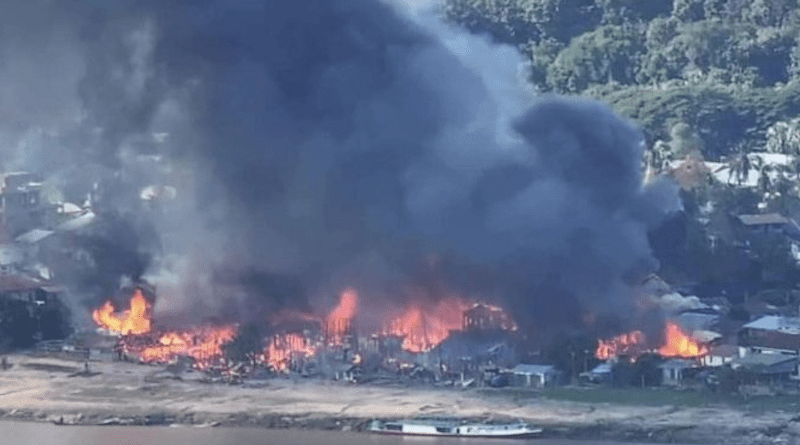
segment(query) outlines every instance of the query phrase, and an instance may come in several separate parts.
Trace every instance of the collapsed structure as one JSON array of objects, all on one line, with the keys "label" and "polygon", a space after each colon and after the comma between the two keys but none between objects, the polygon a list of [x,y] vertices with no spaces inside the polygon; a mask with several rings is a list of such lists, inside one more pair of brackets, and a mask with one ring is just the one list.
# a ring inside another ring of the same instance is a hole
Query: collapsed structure
[{"label": "collapsed structure", "polygon": [[[452,368],[466,360],[473,366],[482,365],[511,364],[516,359],[513,355],[518,343],[517,328],[512,318],[500,308],[482,303],[467,304],[458,299],[451,299],[449,308],[439,304],[437,312],[427,313],[416,307],[411,307],[387,322],[387,328],[378,332],[360,332],[356,329],[358,296],[352,288],[343,291],[337,306],[324,316],[297,311],[286,311],[276,314],[265,331],[270,333],[258,340],[236,360],[236,339],[245,335],[236,324],[208,324],[179,331],[161,329],[151,322],[152,305],[140,289],[135,289],[128,310],[116,311],[110,301],[93,311],[93,319],[101,330],[118,337],[116,349],[119,359],[131,359],[146,363],[169,363],[184,357],[190,358],[198,369],[229,372],[233,369],[250,372],[261,366],[275,373],[290,372],[332,374],[338,363],[354,366],[364,365],[412,368],[421,364],[441,370]],[[441,315],[450,310],[450,318],[461,319],[460,325],[447,325],[447,317]]]}]

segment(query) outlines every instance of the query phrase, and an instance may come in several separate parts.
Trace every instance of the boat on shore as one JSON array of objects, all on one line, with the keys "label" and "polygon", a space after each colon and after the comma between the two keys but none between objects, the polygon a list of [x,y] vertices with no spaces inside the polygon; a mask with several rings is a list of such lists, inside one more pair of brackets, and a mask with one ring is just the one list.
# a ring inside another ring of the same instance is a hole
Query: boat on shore
[{"label": "boat on shore", "polygon": [[373,420],[368,427],[368,431],[380,434],[424,436],[458,437],[463,438],[530,438],[541,434],[543,430],[521,422],[489,423],[474,422],[470,423],[461,423],[456,421],[440,420],[428,420],[416,419],[414,420],[403,420],[387,421]]}]

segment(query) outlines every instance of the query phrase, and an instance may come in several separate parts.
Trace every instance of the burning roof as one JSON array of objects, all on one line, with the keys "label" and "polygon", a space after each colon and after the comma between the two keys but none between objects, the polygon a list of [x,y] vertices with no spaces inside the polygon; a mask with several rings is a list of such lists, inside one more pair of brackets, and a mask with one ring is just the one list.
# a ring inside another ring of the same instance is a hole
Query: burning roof
[{"label": "burning roof", "polygon": [[623,334],[608,340],[600,340],[595,354],[598,359],[607,359],[615,357],[626,356],[635,359],[646,352],[655,352],[664,357],[679,358],[690,358],[703,356],[708,354],[708,347],[695,340],[676,323],[668,321],[665,326],[664,340],[661,345],[652,345],[641,331],[633,331],[629,333]]}]

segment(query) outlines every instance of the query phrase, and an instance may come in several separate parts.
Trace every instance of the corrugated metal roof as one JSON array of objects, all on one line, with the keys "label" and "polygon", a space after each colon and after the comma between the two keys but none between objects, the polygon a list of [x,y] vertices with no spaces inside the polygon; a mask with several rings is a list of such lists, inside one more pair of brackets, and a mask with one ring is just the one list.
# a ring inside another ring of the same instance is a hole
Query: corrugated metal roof
[{"label": "corrugated metal roof", "polygon": [[72,231],[80,229],[87,226],[93,222],[96,218],[96,214],[92,211],[88,211],[88,212],[60,224],[56,228],[57,231]]},{"label": "corrugated metal roof", "polygon": [[40,289],[47,286],[51,286],[53,284],[46,281],[23,275],[17,274],[0,274],[0,292],[5,292],[20,291]]},{"label": "corrugated metal roof", "polygon": [[20,243],[27,244],[34,244],[46,238],[55,232],[47,230],[39,229],[34,229],[21,235],[16,238],[15,241]]},{"label": "corrugated metal roof", "polygon": [[675,368],[682,369],[696,367],[696,362],[691,360],[683,359],[671,359],[657,366],[661,369],[668,368]]},{"label": "corrugated metal roof", "polygon": [[770,213],[768,214],[752,214],[738,215],[738,219],[745,225],[761,225],[784,224],[789,224],[789,219],[777,213]]},{"label": "corrugated metal roof", "polygon": [[542,375],[549,374],[554,372],[554,365],[539,365],[521,364],[516,366],[512,369],[512,373],[516,374],[527,375]]},{"label": "corrugated metal roof", "polygon": [[764,316],[754,321],[746,324],[742,327],[744,328],[774,331],[789,334],[800,335],[800,318],[792,317],[770,316]]},{"label": "corrugated metal roof", "polygon": [[743,357],[734,359],[732,363],[739,366],[767,366],[767,367],[793,360],[798,360],[798,356],[780,354],[776,353],[772,354],[756,353],[758,354],[749,354]]},{"label": "corrugated metal roof", "polygon": [[707,314],[692,312],[685,312],[675,317],[672,317],[674,321],[678,322],[686,331],[709,330],[719,321],[720,316],[713,314]]},{"label": "corrugated metal roof", "polygon": [[612,371],[612,366],[611,364],[606,362],[607,363],[602,363],[598,365],[590,371],[591,373],[596,374],[602,374],[611,373]]}]

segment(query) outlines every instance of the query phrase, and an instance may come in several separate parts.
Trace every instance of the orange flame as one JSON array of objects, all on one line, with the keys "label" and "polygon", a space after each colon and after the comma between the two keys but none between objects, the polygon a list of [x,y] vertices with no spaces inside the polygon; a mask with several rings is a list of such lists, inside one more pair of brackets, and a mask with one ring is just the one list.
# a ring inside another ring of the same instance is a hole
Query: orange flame
[{"label": "orange flame", "polygon": [[309,342],[307,338],[298,334],[291,333],[289,334],[277,335],[273,336],[264,353],[263,361],[264,361],[277,371],[283,371],[288,369],[291,363],[293,358],[308,358],[314,356],[317,352],[317,348]]},{"label": "orange flame", "polygon": [[463,312],[471,306],[459,297],[449,297],[439,301],[435,307],[424,310],[419,306],[412,306],[408,308],[398,317],[391,322],[389,327],[385,330],[385,334],[403,337],[403,349],[416,353],[428,351],[436,346],[448,337],[451,331],[461,329],[463,324]]},{"label": "orange flame", "polygon": [[[655,351],[662,356],[688,358],[700,357],[708,354],[708,348],[693,339],[682,330],[676,323],[668,321],[665,330],[665,344]],[[627,355],[635,358],[648,351],[647,340],[642,332],[638,330],[623,334],[608,340],[600,340],[594,356],[602,360]]]},{"label": "orange flame", "polygon": [[352,320],[356,314],[358,302],[358,293],[353,289],[346,289],[340,296],[340,300],[337,306],[330,312],[326,318],[326,329],[328,337],[328,342],[332,344],[341,344],[344,336],[350,332],[352,324]]},{"label": "orange flame", "polygon": [[623,334],[608,340],[600,340],[595,355],[598,359],[604,360],[613,357],[625,355],[637,356],[646,351],[645,337],[642,332],[637,330],[629,333]]},{"label": "orange flame", "polygon": [[665,344],[657,352],[663,356],[670,357],[678,357],[687,358],[703,356],[708,354],[708,349],[705,345],[701,345],[689,336],[675,323],[668,322],[666,327]]},{"label": "orange flame", "polygon": [[136,290],[130,301],[130,309],[118,314],[114,313],[115,309],[111,301],[106,301],[102,307],[93,311],[92,315],[95,322],[99,326],[110,331],[123,335],[132,334],[141,334],[150,332],[151,328],[151,323],[149,315],[149,305],[141,290],[137,289]]},{"label": "orange flame", "polygon": [[204,368],[210,365],[214,359],[222,359],[223,353],[222,347],[234,339],[238,329],[233,325],[219,327],[207,326],[197,327],[185,332],[168,332],[160,336],[157,344],[134,352],[143,361],[149,363],[166,363],[172,361],[181,356],[191,357],[199,368]]}]

